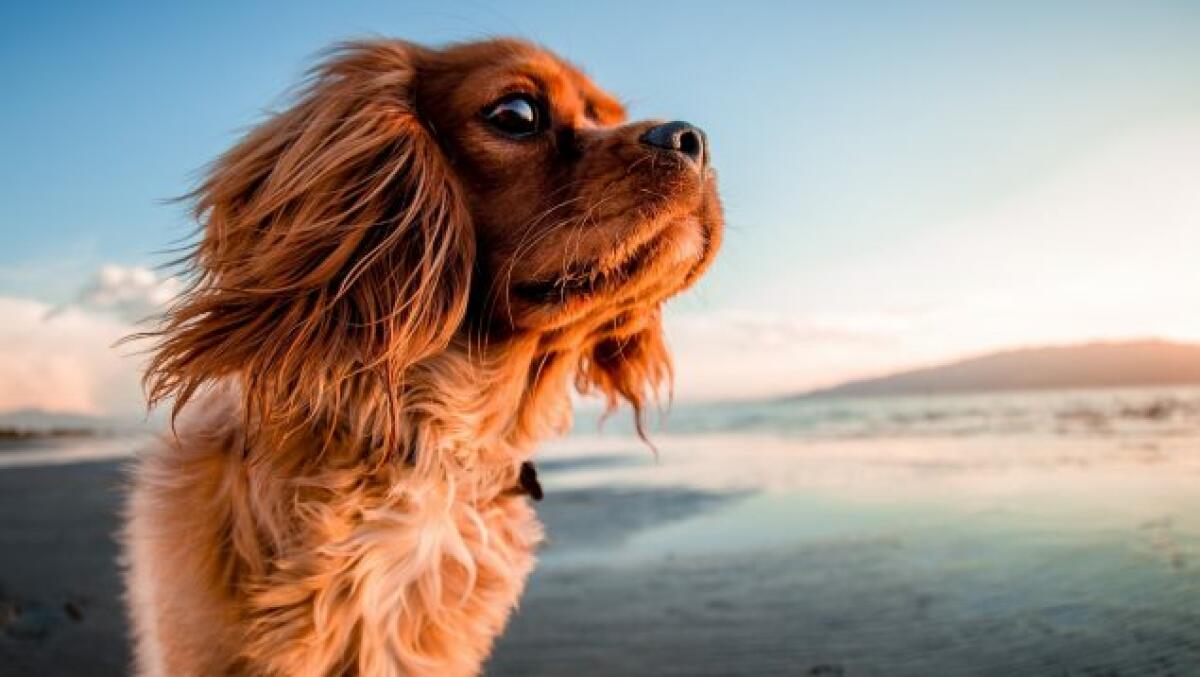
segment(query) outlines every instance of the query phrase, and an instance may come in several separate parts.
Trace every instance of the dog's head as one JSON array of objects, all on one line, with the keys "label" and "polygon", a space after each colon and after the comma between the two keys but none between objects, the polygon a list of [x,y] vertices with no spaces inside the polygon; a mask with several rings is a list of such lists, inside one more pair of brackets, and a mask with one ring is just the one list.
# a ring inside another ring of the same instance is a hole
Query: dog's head
[{"label": "dog's head", "polygon": [[700,129],[682,122],[627,122],[621,105],[570,64],[528,43],[500,39],[433,50],[398,41],[355,42],[334,52],[290,108],[263,123],[218,161],[197,193],[197,216],[206,229],[194,255],[195,284],[169,314],[149,377],[153,397],[176,394],[182,403],[199,385],[232,372],[241,374],[248,397],[265,417],[312,416],[314,409],[357,397],[366,382],[390,394],[403,381],[408,368],[458,340],[484,339],[491,345],[534,337],[543,351],[567,355],[578,362],[578,384],[637,405],[671,371],[660,330],[660,303],[692,283],[709,264],[720,242],[722,222],[707,140]]}]

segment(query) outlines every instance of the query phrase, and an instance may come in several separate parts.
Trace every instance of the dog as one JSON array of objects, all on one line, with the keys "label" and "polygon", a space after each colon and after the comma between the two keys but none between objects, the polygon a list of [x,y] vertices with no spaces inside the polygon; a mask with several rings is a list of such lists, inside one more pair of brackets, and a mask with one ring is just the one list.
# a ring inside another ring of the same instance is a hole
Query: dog
[{"label": "dog", "polygon": [[124,535],[127,591],[138,675],[468,675],[480,672],[520,595],[543,535],[529,499],[541,493],[531,461],[537,443],[570,427],[572,389],[602,395],[610,409],[628,402],[643,438],[642,413],[673,376],[660,319],[663,302],[693,284],[710,265],[721,243],[723,220],[706,134],[687,122],[627,122],[622,105],[569,63],[526,41],[499,39],[434,49],[396,40],[353,42],[331,50],[287,107],[250,131],[212,166],[192,197],[201,236],[186,257],[189,285],[149,335],[155,342],[145,379],[150,405],[172,402],[172,430],[135,462]]}]

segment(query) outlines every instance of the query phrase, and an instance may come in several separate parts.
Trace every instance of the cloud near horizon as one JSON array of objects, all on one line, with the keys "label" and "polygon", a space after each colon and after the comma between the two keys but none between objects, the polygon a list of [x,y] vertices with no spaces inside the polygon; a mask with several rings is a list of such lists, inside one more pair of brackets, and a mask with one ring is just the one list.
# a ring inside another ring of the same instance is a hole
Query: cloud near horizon
[{"label": "cloud near horizon", "polygon": [[[140,329],[137,323],[161,309],[182,287],[177,279],[158,276],[148,267],[103,266],[71,302],[57,306],[26,298],[0,295],[0,315],[8,320],[0,326],[0,412],[27,408],[129,419],[145,414],[140,378],[144,362],[141,345],[117,343]],[[857,376],[894,364],[894,332],[902,318],[883,316],[860,316],[803,320],[758,313],[716,311],[667,316],[668,336],[675,353],[677,369],[676,397],[682,401],[770,394],[786,383],[795,389],[831,383],[849,374]]]},{"label": "cloud near horizon", "polygon": [[[35,300],[0,295],[0,316],[7,318],[0,328],[0,411],[36,409],[129,419],[141,416],[145,412],[140,380],[144,357],[138,344],[117,344],[140,329],[134,321],[154,312],[171,299],[162,290],[179,288],[173,281],[154,278],[144,270],[106,266],[73,303],[57,307]],[[678,376],[676,394],[680,401],[761,395],[763,382],[789,381],[801,385],[831,382],[848,369],[862,371],[872,367],[862,351],[888,352],[890,340],[871,327],[869,318],[836,322],[801,322],[786,318],[740,313],[669,316],[668,333],[675,351]]]},{"label": "cloud near horizon", "polygon": [[0,296],[0,316],[6,319],[0,326],[0,411],[36,409],[129,419],[139,417],[146,412],[139,380],[145,357],[138,352],[145,346],[118,342],[139,330],[138,323],[157,312],[178,293],[182,285],[173,277],[161,277],[146,267],[102,266],[71,303],[55,306],[28,298]]},{"label": "cloud near horizon", "polygon": [[153,316],[182,291],[182,283],[173,276],[160,277],[152,269],[142,266],[127,267],[114,264],[108,264],[101,267],[73,301],[51,312],[58,314],[71,308],[115,315],[130,323],[139,323]]},{"label": "cloud near horizon", "polygon": [[886,314],[831,316],[802,319],[776,314],[739,311],[713,311],[709,313],[668,315],[666,321],[667,338],[674,356],[676,379],[675,396],[679,401],[748,398],[798,392],[899,367],[907,354],[895,331],[909,321],[906,316]]},{"label": "cloud near horizon", "polygon": [[133,325],[116,316],[84,310],[78,307],[58,308],[30,299],[0,297],[0,315],[6,319],[0,326],[0,411],[34,408],[50,411],[127,418],[138,416],[143,410],[139,379],[141,361],[133,354],[137,349],[131,346],[115,347],[116,342],[137,330]]}]

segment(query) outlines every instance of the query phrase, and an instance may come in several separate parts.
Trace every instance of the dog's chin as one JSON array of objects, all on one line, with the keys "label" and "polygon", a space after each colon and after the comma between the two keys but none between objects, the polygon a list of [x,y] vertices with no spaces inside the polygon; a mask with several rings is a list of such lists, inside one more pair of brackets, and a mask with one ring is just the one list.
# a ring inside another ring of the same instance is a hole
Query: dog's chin
[{"label": "dog's chin", "polygon": [[656,237],[636,247],[615,265],[606,266],[596,260],[568,266],[562,273],[541,279],[536,279],[516,284],[514,290],[515,294],[528,303],[544,307],[554,307],[607,295],[617,294],[625,287],[638,280],[653,263],[663,245]]},{"label": "dog's chin", "polygon": [[587,232],[565,235],[549,249],[568,252],[573,258],[543,257],[523,275],[514,275],[502,296],[502,317],[511,328],[520,331],[557,331],[573,326],[584,327],[602,323],[635,307],[651,308],[692,285],[708,267],[720,245],[723,232],[723,217],[714,174],[710,169],[701,175],[682,165],[673,169],[660,168],[654,175],[628,177],[632,183],[616,193],[627,196],[627,203],[611,199],[608,212],[589,224]]},{"label": "dog's chin", "polygon": [[616,312],[631,305],[653,305],[686,288],[706,264],[712,248],[712,231],[720,225],[705,223],[699,215],[691,214],[654,226],[654,234],[614,259],[611,252],[606,252],[585,263],[569,266],[559,274],[517,282],[511,289],[513,305],[521,317],[518,324],[527,328],[556,327],[578,320],[602,320],[605,307]]}]

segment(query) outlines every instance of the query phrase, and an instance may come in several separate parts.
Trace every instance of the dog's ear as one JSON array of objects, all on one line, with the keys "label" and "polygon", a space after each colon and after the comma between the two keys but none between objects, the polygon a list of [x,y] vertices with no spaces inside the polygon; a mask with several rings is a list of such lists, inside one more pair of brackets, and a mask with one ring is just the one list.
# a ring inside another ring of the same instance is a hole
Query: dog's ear
[{"label": "dog's ear", "polygon": [[605,398],[607,408],[611,413],[623,399],[633,407],[635,425],[639,436],[646,440],[644,417],[646,404],[657,400],[661,386],[666,385],[669,393],[673,378],[673,369],[670,354],[664,341],[660,311],[656,309],[632,323],[627,320],[596,343],[582,358],[576,377],[576,388],[582,393],[598,392]]},{"label": "dog's ear", "polygon": [[247,405],[260,422],[309,420],[326,407],[354,406],[352,414],[365,427],[373,415],[396,416],[393,399],[406,367],[446,347],[464,318],[474,256],[474,236],[461,188],[439,146],[416,112],[413,87],[424,50],[399,41],[344,44],[316,69],[293,105],[256,128],[217,162],[194,196],[203,236],[189,260],[195,271],[191,287],[167,313],[146,380],[152,404],[174,395],[176,412],[203,385],[230,374],[240,374]]}]

